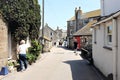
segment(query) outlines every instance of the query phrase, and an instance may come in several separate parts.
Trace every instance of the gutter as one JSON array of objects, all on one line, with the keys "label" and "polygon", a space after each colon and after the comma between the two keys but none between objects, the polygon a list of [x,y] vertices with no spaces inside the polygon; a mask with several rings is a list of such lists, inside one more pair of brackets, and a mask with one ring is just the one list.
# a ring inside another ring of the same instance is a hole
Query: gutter
[{"label": "gutter", "polygon": [[100,24],[112,19],[120,15],[120,11],[115,14],[103,20],[98,22],[91,26],[93,26],[93,27]]}]

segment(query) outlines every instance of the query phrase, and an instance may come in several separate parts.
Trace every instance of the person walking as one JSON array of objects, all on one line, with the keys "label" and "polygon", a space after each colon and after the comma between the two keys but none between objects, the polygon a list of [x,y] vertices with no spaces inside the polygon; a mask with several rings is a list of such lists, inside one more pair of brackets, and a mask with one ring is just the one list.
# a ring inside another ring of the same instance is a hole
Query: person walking
[{"label": "person walking", "polygon": [[21,40],[20,43],[20,44],[17,51],[18,51],[19,59],[20,67],[20,71],[26,70],[27,68],[27,59],[26,58],[27,46],[25,43],[25,40]]}]

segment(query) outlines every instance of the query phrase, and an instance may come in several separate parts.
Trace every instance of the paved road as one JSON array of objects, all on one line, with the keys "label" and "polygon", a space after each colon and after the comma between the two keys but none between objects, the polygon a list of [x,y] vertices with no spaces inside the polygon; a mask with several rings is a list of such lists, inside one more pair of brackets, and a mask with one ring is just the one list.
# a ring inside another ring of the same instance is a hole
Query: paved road
[{"label": "paved road", "polygon": [[[102,80],[100,79],[99,78],[99,77],[90,65],[88,65],[88,63],[79,56],[81,55],[76,55],[70,50],[66,50],[62,48],[54,47],[53,47],[50,53],[46,53],[42,54],[45,56],[43,58],[39,60],[31,66],[29,66],[27,70],[23,72],[15,72],[10,74],[6,77],[1,80]],[[78,52],[79,54],[81,53],[79,52]]]}]

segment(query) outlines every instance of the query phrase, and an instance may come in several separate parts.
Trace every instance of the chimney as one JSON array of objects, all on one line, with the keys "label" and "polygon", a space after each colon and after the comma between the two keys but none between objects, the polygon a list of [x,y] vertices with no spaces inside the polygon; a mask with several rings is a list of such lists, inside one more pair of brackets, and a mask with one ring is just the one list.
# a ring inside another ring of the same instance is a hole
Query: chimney
[{"label": "chimney", "polygon": [[79,5],[79,10],[81,10],[81,7]]},{"label": "chimney", "polygon": [[77,6],[75,9],[75,15],[77,11]]},{"label": "chimney", "polygon": [[59,30],[59,27],[57,25],[57,30]]},{"label": "chimney", "polygon": [[76,20],[77,12],[77,6],[75,9],[75,18]]},{"label": "chimney", "polygon": [[80,14],[82,14],[82,11],[80,5],[79,8]]}]

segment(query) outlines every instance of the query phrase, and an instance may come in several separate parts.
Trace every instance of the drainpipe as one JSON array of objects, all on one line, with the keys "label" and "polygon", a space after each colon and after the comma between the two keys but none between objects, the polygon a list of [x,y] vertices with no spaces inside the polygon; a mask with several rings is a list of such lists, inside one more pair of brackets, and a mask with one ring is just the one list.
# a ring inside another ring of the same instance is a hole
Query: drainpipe
[{"label": "drainpipe", "polygon": [[117,23],[115,18],[113,17],[112,21],[113,23],[113,32],[112,33],[113,37],[112,35],[113,39],[112,37],[113,45],[112,43],[113,51],[113,80],[117,80],[117,70],[118,58],[117,59],[118,53],[118,41],[117,28]]}]

